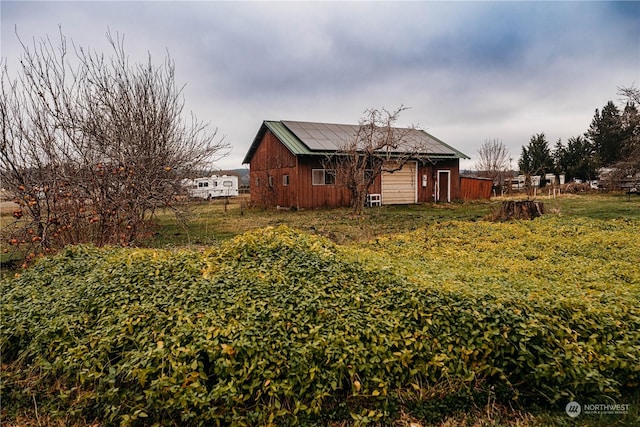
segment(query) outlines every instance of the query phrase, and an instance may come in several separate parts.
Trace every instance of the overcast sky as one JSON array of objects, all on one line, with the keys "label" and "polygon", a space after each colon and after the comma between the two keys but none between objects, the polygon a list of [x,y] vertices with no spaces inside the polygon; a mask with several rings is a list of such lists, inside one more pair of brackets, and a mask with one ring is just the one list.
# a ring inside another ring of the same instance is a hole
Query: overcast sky
[{"label": "overcast sky", "polygon": [[27,41],[58,33],[58,27],[77,44],[107,53],[106,30],[125,36],[125,48],[132,62],[145,62],[149,53],[159,65],[168,52],[175,60],[177,82],[185,85],[185,106],[201,120],[208,121],[234,146],[230,156],[216,163],[219,168],[238,168],[263,120],[292,120],[356,124],[366,108],[410,106],[400,117],[399,125],[417,125],[473,158],[462,162],[462,168],[473,168],[480,145],[487,139],[501,139],[510,150],[515,168],[522,148],[533,134],[544,132],[551,144],[586,132],[596,110],[611,100],[619,104],[618,86],[640,85],[640,2],[218,2],[210,1],[188,2],[34,2],[0,1],[2,58],[16,71],[20,49],[15,33]]}]

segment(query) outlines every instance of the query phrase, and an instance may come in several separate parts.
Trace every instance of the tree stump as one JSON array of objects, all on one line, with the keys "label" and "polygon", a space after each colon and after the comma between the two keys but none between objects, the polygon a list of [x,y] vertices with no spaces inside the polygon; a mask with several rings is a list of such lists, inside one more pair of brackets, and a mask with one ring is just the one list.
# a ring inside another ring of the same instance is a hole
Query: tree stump
[{"label": "tree stump", "polygon": [[494,213],[493,219],[497,221],[506,221],[514,219],[527,219],[531,220],[544,214],[544,205],[542,202],[527,200],[523,200],[521,201],[507,201],[503,202],[499,210]]}]

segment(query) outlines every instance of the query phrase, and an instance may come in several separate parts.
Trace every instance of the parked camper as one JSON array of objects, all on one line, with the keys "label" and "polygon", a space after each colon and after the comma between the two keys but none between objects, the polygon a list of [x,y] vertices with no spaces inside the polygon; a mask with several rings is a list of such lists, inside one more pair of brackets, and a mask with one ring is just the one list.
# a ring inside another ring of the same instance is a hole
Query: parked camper
[{"label": "parked camper", "polygon": [[239,192],[238,177],[233,175],[224,175],[220,176],[216,175],[209,176],[211,177],[197,178],[189,181],[187,185],[189,195],[192,197],[207,199],[221,197],[238,196]]}]

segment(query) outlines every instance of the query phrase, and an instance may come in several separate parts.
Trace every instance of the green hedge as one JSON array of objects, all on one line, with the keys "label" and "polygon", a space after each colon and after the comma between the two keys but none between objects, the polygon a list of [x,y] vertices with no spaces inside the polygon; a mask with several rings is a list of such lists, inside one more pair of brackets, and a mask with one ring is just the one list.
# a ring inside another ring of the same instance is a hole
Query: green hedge
[{"label": "green hedge", "polygon": [[[356,247],[338,247],[327,240],[283,227],[245,234],[210,251],[68,248],[53,258],[42,260],[19,277],[3,283],[2,310],[3,406],[16,408],[32,406],[34,399],[49,412],[126,425],[247,425],[324,423],[342,419],[385,422],[397,416],[399,410],[429,419],[428,408],[439,408],[440,413],[466,408],[487,398],[562,405],[572,398],[616,397],[640,383],[640,273],[628,266],[622,254],[638,249],[619,247],[622,256],[612,261],[606,253],[598,262],[621,272],[618,282],[575,292],[582,287],[568,280],[574,257],[563,258],[555,275],[539,262],[552,263],[544,253],[511,265],[506,274],[503,267],[514,254],[531,251],[523,240],[519,246],[504,236],[524,232],[544,243],[556,223],[535,222],[517,225],[449,223]],[[588,223],[566,228],[564,239],[572,240],[585,233],[600,233],[600,242],[611,237],[604,222],[592,232]],[[471,276],[473,259],[492,249],[495,264],[482,266]],[[614,232],[624,234],[638,230],[638,224],[621,224]],[[486,251],[469,242],[482,236]],[[592,242],[586,238],[583,249],[589,251]],[[516,270],[530,277],[532,286]],[[450,402],[443,408],[432,402]]]}]

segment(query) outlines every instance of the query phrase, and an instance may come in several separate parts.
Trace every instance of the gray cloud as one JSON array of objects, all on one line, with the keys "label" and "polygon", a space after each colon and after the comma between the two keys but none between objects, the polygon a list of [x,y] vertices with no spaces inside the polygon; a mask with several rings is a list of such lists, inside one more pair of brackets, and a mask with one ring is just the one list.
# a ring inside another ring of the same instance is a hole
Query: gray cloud
[{"label": "gray cloud", "polygon": [[365,107],[396,107],[402,104],[413,107],[402,115],[401,124],[416,123],[473,157],[485,138],[502,138],[516,160],[531,134],[545,131],[550,141],[575,136],[586,130],[595,110],[616,97],[616,87],[640,82],[640,2],[372,2],[337,3],[209,2],[1,2],[2,19],[2,56],[15,65],[19,52],[13,33],[15,24],[24,39],[56,33],[59,23],[68,37],[83,45],[103,51],[107,47],[104,35],[107,28],[125,35],[125,46],[133,61],[144,61],[148,52],[159,62],[168,51],[175,60],[178,80],[185,83],[186,104],[202,119],[212,121],[234,146],[233,156],[220,162],[220,167],[237,167],[263,119],[285,119],[355,123]]}]

